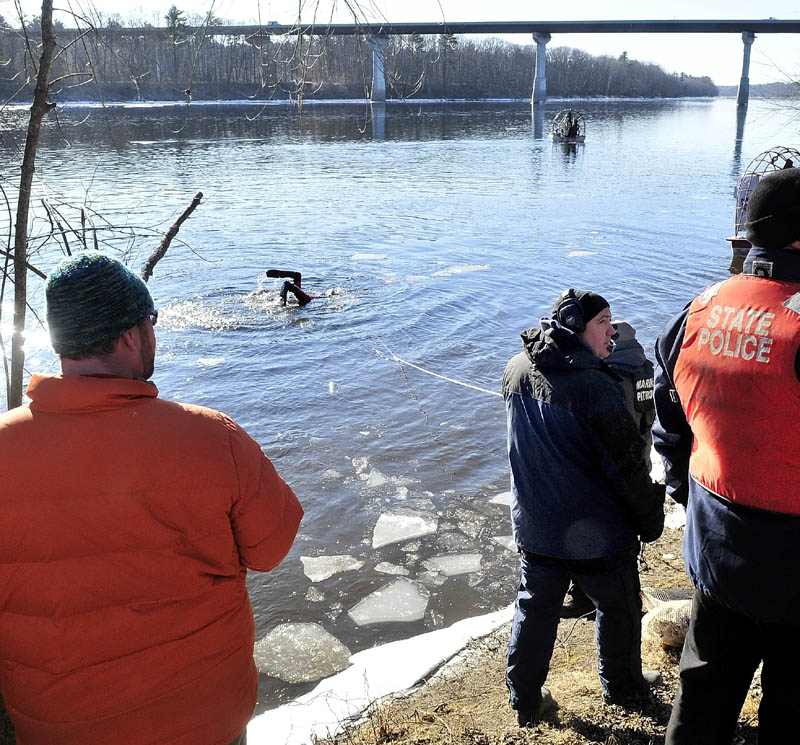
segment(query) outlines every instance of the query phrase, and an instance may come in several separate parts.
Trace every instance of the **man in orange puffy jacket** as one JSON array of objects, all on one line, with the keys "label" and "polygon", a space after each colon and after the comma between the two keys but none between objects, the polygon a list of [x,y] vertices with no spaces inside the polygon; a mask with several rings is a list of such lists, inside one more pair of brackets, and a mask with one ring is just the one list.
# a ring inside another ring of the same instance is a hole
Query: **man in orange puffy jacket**
[{"label": "man in orange puffy jacket", "polygon": [[20,743],[27,745],[240,745],[256,701],[257,673],[253,660],[254,622],[245,582],[246,570],[269,571],[281,562],[293,543],[303,511],[296,497],[251,437],[226,415],[206,408],[162,400],[150,378],[154,368],[156,311],[145,283],[117,260],[89,250],[65,260],[49,275],[45,288],[50,337],[62,366],[62,376],[32,376],[28,388],[29,404],[0,416],[0,515],[0,688]]}]

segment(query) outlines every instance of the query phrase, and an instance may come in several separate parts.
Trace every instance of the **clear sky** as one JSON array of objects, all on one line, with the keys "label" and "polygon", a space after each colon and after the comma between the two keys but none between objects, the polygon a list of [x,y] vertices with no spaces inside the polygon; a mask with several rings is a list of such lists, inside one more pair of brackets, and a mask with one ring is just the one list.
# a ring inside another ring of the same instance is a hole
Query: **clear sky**
[{"label": "clear sky", "polygon": [[[293,23],[300,15],[303,21],[332,22],[353,22],[353,8],[358,8],[359,20],[381,20],[393,22],[435,21],[629,20],[664,19],[751,19],[772,17],[785,20],[800,20],[800,4],[795,0],[674,0],[668,3],[627,0],[575,0],[559,3],[535,2],[531,0],[365,0],[174,0],[175,5],[188,15],[212,13],[225,20],[246,23],[268,22]],[[626,50],[630,58],[657,63],[669,71],[711,76],[718,85],[737,84],[741,73],[742,43],[738,34],[613,34],[554,35],[550,46],[572,46],[597,54],[619,55]],[[786,80],[787,75],[800,80],[800,35],[762,34],[753,44],[750,75],[751,84]],[[118,13],[124,18],[138,18],[162,25],[164,13],[173,0],[53,0],[56,8],[72,7],[75,12],[86,13],[92,9],[105,15]],[[0,0],[0,14],[9,19],[15,18],[14,0]],[[25,14],[39,14],[41,5],[37,0],[20,0]],[[533,43],[526,34],[504,37],[516,43]]]}]

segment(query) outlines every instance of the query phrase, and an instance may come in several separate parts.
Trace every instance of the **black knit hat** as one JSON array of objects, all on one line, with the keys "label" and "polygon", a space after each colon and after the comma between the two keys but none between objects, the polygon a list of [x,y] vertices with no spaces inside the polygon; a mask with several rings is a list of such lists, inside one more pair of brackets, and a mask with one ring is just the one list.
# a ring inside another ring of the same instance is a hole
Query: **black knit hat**
[{"label": "black knit hat", "polygon": [[45,282],[46,313],[51,342],[55,352],[60,355],[77,354],[95,345],[114,340],[155,310],[152,298],[144,281],[118,260],[96,251],[85,251],[63,260],[50,274]]},{"label": "black knit hat", "polygon": [[761,179],[749,197],[747,209],[746,234],[747,239],[752,245],[763,248],[782,249],[800,238],[800,168],[789,168],[769,173]]},{"label": "black knit hat", "polygon": [[[552,308],[552,317],[568,328],[582,331],[588,322],[604,309],[609,307],[609,303],[599,294],[584,290],[567,290],[561,295]],[[568,310],[571,296],[580,305],[582,318],[571,320],[568,313],[563,312],[564,307]],[[558,309],[563,309],[560,315]]]}]

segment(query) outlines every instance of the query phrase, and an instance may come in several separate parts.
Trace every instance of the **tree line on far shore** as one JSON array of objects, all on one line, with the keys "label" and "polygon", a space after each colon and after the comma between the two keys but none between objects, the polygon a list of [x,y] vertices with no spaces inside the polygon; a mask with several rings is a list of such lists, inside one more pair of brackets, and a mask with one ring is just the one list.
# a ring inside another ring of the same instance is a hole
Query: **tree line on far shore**
[{"label": "tree line on far shore", "polygon": [[[211,16],[190,27],[183,12],[173,5],[164,16],[164,28],[139,21],[125,25],[119,16],[102,19],[97,27],[84,28],[82,34],[56,23],[55,32],[60,52],[54,60],[52,77],[61,80],[52,90],[53,100],[142,100],[367,98],[372,84],[372,48],[367,36],[210,36],[208,29],[223,22]],[[496,39],[477,39],[451,35],[427,36],[413,35],[390,37],[384,52],[388,98],[526,98],[531,96],[536,50],[534,45],[522,46]],[[547,49],[547,92],[550,97],[669,97],[718,95],[712,79],[667,72],[658,65],[636,61],[627,57],[595,56],[567,46]],[[24,29],[13,29],[0,18],[0,94],[7,100],[31,100],[34,77],[28,47],[38,42],[38,18]]]}]

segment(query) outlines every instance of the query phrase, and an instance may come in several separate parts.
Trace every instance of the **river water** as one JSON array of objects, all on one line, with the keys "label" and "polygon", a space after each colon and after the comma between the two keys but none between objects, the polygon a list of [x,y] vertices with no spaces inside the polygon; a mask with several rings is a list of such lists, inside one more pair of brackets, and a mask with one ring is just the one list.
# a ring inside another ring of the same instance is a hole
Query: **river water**
[{"label": "river water", "polygon": [[[278,570],[249,578],[259,640],[282,623],[316,622],[353,652],[503,607],[513,599],[518,561],[509,547],[504,409],[498,391],[504,364],[520,347],[519,333],[547,313],[559,291],[569,286],[594,289],[609,299],[615,316],[632,322],[648,351],[665,321],[708,283],[727,275],[735,182],[743,166],[768,146],[798,146],[798,128],[783,111],[752,101],[742,139],[737,139],[735,103],[729,100],[571,102],[587,119],[587,143],[570,150],[535,137],[528,103],[390,104],[377,127],[368,121],[363,103],[307,105],[301,113],[284,106],[213,105],[68,108],[48,125],[39,159],[37,192],[61,207],[65,221],[79,225],[77,206],[84,202],[115,227],[166,229],[199,190],[205,195],[149,281],[159,311],[156,381],[163,397],[211,406],[229,413],[254,436],[298,495],[307,513],[295,546]],[[279,306],[279,281],[262,276],[271,266],[301,271],[306,291],[326,295],[303,308]],[[384,595],[378,611],[394,610],[396,618],[358,624],[349,612],[363,599],[392,583],[400,596]],[[289,684],[263,674],[259,708],[269,708],[308,689],[311,684]],[[44,332],[31,329],[27,344],[29,370],[56,370]],[[343,566],[361,565],[313,582],[302,559],[346,555]],[[117,237],[113,244],[138,269],[158,240]],[[13,173],[20,111],[3,121],[6,173]],[[381,545],[384,528],[402,530],[407,525],[426,534]],[[461,387],[393,360],[392,355],[485,390]],[[60,256],[49,248],[32,262],[47,271]],[[41,308],[41,282],[31,279],[34,308]],[[546,121],[564,104],[548,103]],[[6,304],[2,320],[6,341],[9,315]]]}]

